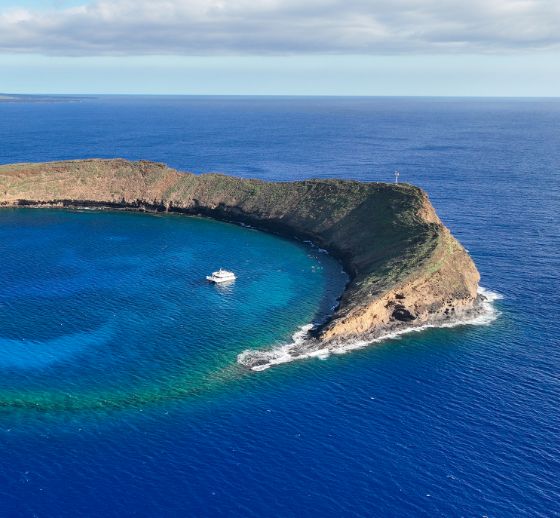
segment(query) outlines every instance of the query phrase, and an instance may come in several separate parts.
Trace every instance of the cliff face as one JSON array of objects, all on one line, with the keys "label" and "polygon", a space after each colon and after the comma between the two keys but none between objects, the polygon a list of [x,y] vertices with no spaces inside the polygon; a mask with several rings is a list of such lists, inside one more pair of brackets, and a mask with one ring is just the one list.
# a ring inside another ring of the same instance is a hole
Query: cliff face
[{"label": "cliff face", "polygon": [[142,210],[163,210],[205,215],[220,219],[247,223],[263,229],[312,240],[332,253],[342,261],[352,279],[341,299],[339,307],[328,321],[316,333],[322,344],[353,338],[368,338],[405,327],[442,322],[476,309],[479,273],[465,250],[441,223],[424,192],[418,188],[405,184],[364,183],[338,180],[314,180],[286,183],[272,183],[213,174],[199,175],[178,172],[163,165],[149,162],[132,162],[119,160],[91,160],[0,166],[0,205],[121,207]]}]

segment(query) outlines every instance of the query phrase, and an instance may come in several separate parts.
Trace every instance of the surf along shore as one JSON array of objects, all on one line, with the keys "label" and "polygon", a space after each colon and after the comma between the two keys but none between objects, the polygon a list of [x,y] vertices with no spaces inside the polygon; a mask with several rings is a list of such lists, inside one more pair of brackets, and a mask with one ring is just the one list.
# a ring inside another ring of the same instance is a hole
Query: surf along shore
[{"label": "surf along shore", "polygon": [[179,172],[162,164],[146,161],[133,162],[121,159],[92,159],[44,163],[17,164],[0,166],[0,207],[46,207],[112,209],[174,212],[207,217],[251,226],[261,230],[312,242],[341,261],[350,279],[333,312],[321,325],[303,330],[291,344],[270,350],[248,350],[237,358],[242,365],[255,370],[299,358],[325,355],[346,343],[362,344],[376,341],[381,337],[431,326],[449,326],[481,315],[485,310],[486,298],[479,291],[479,273],[467,252],[440,221],[425,192],[410,184],[367,183],[343,180],[310,180],[291,182],[268,182],[216,174],[195,174]]}]

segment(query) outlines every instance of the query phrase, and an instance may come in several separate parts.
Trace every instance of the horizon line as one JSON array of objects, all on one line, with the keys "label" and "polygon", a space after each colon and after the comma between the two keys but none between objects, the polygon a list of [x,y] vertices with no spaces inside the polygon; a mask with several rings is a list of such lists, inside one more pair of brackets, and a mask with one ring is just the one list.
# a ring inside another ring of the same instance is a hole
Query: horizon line
[{"label": "horizon line", "polygon": [[549,99],[560,99],[560,95],[550,96],[524,95],[477,95],[443,94],[396,95],[386,94],[296,94],[268,93],[264,94],[250,93],[243,94],[213,93],[206,94],[200,93],[100,93],[75,92],[55,93],[38,92],[34,93],[24,92],[0,92],[0,102],[2,97],[68,97],[72,96],[88,98],[95,97],[189,97],[254,97],[315,98],[319,97],[326,98],[403,98],[416,99],[420,98],[433,99],[441,98],[448,99]]}]

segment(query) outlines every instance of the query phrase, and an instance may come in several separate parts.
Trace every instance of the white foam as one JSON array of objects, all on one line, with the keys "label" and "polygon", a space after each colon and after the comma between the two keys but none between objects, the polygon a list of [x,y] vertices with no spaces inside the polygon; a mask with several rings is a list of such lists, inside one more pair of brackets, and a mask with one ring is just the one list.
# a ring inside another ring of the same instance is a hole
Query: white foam
[{"label": "white foam", "polygon": [[500,300],[504,298],[500,293],[495,292],[483,287],[479,287],[477,292],[488,300],[486,301],[493,302],[496,300]]},{"label": "white foam", "polygon": [[309,331],[313,328],[313,324],[308,324],[301,327],[292,337],[292,342],[287,344],[281,345],[268,350],[246,350],[239,354],[237,358],[238,363],[245,365],[252,359],[256,358],[265,361],[265,363],[250,367],[253,371],[259,371],[266,370],[272,366],[290,362],[297,358],[292,353],[295,348],[304,344]]},{"label": "white foam", "polygon": [[[249,367],[254,371],[263,371],[273,366],[304,359],[317,358],[322,360],[326,359],[332,354],[344,354],[385,340],[396,339],[403,335],[414,332],[420,332],[430,328],[451,328],[466,325],[490,325],[500,314],[492,303],[504,297],[499,293],[480,287],[478,292],[481,297],[481,309],[476,315],[466,316],[462,318],[457,318],[452,321],[406,328],[387,333],[377,338],[364,340],[350,340],[342,343],[332,344],[320,349],[313,349],[312,346],[320,343],[308,338],[308,332],[313,328],[312,324],[302,326],[292,337],[292,342],[275,347],[268,350],[246,350],[239,354],[237,358],[238,363]],[[311,350],[305,350],[305,346],[308,341]],[[254,361],[259,363],[251,366]]]}]

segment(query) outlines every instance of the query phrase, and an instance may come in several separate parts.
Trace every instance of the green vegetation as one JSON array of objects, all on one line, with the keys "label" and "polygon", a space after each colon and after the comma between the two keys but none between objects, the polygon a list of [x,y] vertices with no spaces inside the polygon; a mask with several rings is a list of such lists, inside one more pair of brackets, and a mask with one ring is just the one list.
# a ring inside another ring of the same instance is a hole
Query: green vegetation
[{"label": "green vegetation", "polygon": [[215,174],[196,175],[178,172],[163,165],[146,161],[134,162],[115,160],[91,160],[0,166],[0,205],[25,204],[135,208],[143,210],[170,210],[251,224],[262,229],[313,241],[339,258],[351,276],[351,282],[344,295],[342,303],[333,321],[351,314],[363,315],[363,308],[374,307],[382,299],[393,296],[395,291],[409,290],[407,301],[410,311],[417,315],[448,309],[450,299],[462,305],[472,304],[476,297],[478,273],[470,258],[438,219],[425,193],[419,188],[405,184],[366,183],[338,180],[312,180],[274,183]]}]

